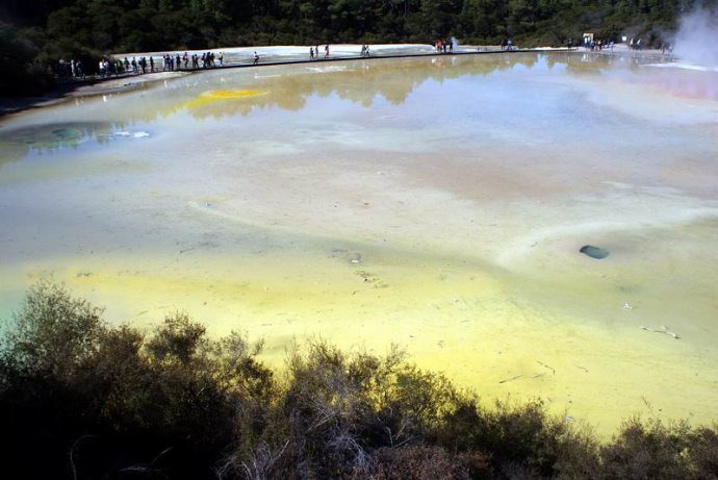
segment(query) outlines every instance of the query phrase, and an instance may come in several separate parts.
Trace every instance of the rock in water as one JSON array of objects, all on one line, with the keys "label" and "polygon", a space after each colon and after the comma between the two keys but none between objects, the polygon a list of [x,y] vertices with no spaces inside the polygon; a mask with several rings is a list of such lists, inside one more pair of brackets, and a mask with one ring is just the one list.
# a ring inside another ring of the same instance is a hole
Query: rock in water
[{"label": "rock in water", "polygon": [[607,257],[610,253],[608,250],[590,245],[584,245],[579,251],[584,254],[595,259],[603,259]]}]

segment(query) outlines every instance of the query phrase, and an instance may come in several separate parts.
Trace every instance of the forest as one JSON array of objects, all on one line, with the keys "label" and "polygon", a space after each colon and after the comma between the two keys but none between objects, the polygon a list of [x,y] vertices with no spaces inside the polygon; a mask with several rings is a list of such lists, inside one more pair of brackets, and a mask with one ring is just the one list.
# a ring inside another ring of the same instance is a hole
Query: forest
[{"label": "forest", "polygon": [[31,287],[21,307],[0,333],[0,447],[3,478],[46,479],[231,479],[246,480],[297,479],[453,480],[472,479],[718,479],[718,426],[692,426],[686,421],[665,422],[658,418],[628,418],[610,440],[599,440],[588,425],[549,415],[539,399],[522,404],[506,401],[482,402],[476,393],[459,390],[445,376],[416,368],[399,348],[392,348],[384,355],[342,351],[318,339],[290,350],[284,368],[272,370],[259,360],[263,345],[235,332],[219,339],[209,336],[204,325],[178,311],[148,332],[127,325],[111,326],[102,320],[103,310],[72,294],[63,285],[43,280]]},{"label": "forest", "polygon": [[604,41],[619,40],[622,35],[640,36],[648,46],[662,43],[676,27],[677,19],[701,5],[715,8],[715,0],[333,0],[36,0],[4,0],[0,6],[0,86],[5,95],[36,93],[52,85],[47,66],[59,59],[80,59],[90,74],[99,59],[112,53],[207,49],[258,45],[311,45],[329,43],[431,43],[437,39],[456,38],[462,43],[496,45],[508,37],[521,46],[562,46],[571,41],[575,46],[584,32],[591,32]]}]

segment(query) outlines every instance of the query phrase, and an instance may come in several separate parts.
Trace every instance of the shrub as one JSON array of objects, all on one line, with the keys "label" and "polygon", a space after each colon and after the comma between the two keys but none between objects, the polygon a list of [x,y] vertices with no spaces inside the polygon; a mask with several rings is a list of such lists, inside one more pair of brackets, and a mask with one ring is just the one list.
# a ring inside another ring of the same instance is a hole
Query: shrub
[{"label": "shrub", "polygon": [[271,372],[254,360],[261,347],[248,345],[241,336],[234,334],[220,342],[206,339],[204,327],[182,313],[168,318],[148,338],[128,326],[109,328],[101,320],[102,311],[83,300],[73,298],[64,287],[44,281],[31,288],[12,326],[3,339],[0,351],[0,419],[4,427],[3,452],[8,454],[9,466],[36,465],[36,471],[26,473],[29,477],[47,478],[65,473],[93,477],[170,475],[174,478],[213,478],[213,467],[229,446],[240,444],[243,437],[251,438],[260,427],[255,426],[267,408],[266,396],[273,391]]},{"label": "shrub", "polygon": [[488,474],[488,465],[485,458],[479,454],[451,454],[442,448],[434,446],[422,446],[418,445],[404,448],[383,448],[376,452],[376,467],[372,478],[378,480],[458,480],[474,478]]},{"label": "shrub", "polygon": [[703,427],[693,432],[686,421],[665,424],[658,419],[643,420],[635,417],[624,422],[619,433],[611,443],[601,447],[602,475],[598,478],[653,479],[703,479],[718,478],[718,436],[715,430]]},{"label": "shrub", "polygon": [[14,371],[27,375],[44,375],[51,376],[59,380],[70,381],[81,366],[97,352],[99,345],[99,340],[106,330],[101,321],[102,309],[92,306],[85,300],[72,298],[64,287],[48,281],[41,281],[31,288],[19,312],[14,315],[14,325],[10,326],[2,345],[2,361]]},{"label": "shrub", "polygon": [[71,296],[64,288],[47,281],[34,286],[0,342],[0,422],[3,426],[2,450],[7,471],[22,471],[23,478],[70,478],[289,479],[293,478],[374,479],[550,478],[565,479],[718,479],[718,433],[715,426],[692,429],[685,421],[665,424],[658,420],[629,419],[610,443],[599,444],[590,428],[573,426],[547,414],[540,400],[522,404],[499,402],[491,409],[481,408],[475,395],[457,390],[444,376],[421,370],[406,361],[404,352],[394,348],[385,356],[345,352],[318,340],[290,356],[283,382],[256,359],[262,348],[235,333],[218,340],[207,338],[205,326],[178,312],[147,335],[127,326],[110,328],[101,321],[102,310]]}]

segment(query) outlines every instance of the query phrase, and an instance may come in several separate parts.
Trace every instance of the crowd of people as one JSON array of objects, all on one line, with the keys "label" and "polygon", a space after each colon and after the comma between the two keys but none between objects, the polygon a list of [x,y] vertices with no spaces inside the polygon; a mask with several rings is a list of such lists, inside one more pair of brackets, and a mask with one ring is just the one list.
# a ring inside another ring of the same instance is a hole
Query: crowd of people
[{"label": "crowd of people", "polygon": [[[209,51],[200,55],[196,53],[189,55],[187,51],[182,55],[178,54],[165,54],[158,58],[154,56],[133,57],[120,59],[112,57],[101,58],[97,65],[97,76],[104,78],[115,76],[131,74],[141,74],[172,71],[205,69],[224,66],[225,54],[221,51],[217,53]],[[62,59],[52,66],[55,77],[64,80],[85,80],[85,73],[82,67],[82,62],[72,59],[68,61]],[[258,62],[259,58],[255,51],[254,64]]]},{"label": "crowd of people", "polygon": [[[225,54],[221,51],[217,53],[209,51],[200,55],[196,53],[190,54],[188,52],[167,54],[159,56],[126,57],[122,58],[109,57],[99,60],[96,71],[98,77],[103,78],[124,75],[132,75],[162,72],[205,69],[225,66]],[[81,62],[73,60],[67,61],[61,60],[52,66],[55,77],[64,80],[83,80],[85,76]],[[437,40],[434,44],[434,50],[438,53],[453,53],[455,43],[451,40]],[[313,61],[320,59],[320,45],[310,47],[309,59]],[[360,57],[367,57],[371,56],[369,45],[362,43]],[[326,44],[323,48],[323,59],[330,59],[330,45]],[[251,61],[253,65],[259,65],[260,55],[255,50]]]},{"label": "crowd of people", "polygon": [[612,41],[605,42],[601,39],[596,40],[592,39],[584,39],[584,48],[588,50],[595,51],[601,51],[605,49],[610,49],[613,53],[615,46],[615,42],[611,40]]},{"label": "crowd of people", "polygon": [[143,56],[138,60],[133,56],[131,61],[126,57],[121,61],[115,60],[115,67],[114,72],[105,70],[105,72],[116,73],[132,73],[137,74],[152,73],[162,71],[167,71],[190,70],[212,68],[224,65],[224,53],[220,52],[216,54],[210,51],[202,54],[201,56],[195,53],[190,55],[186,52],[182,55],[178,54],[164,54],[161,58],[161,65],[156,67],[155,61],[153,56],[149,56],[149,60]]},{"label": "crowd of people", "polygon": [[[99,60],[96,71],[98,77],[103,78],[122,75],[131,75],[173,71],[206,69],[225,66],[225,54],[221,51],[217,53],[210,51],[201,54],[184,52],[184,54],[176,53],[159,56],[126,57],[122,58],[109,57]],[[52,67],[55,78],[63,80],[84,80],[86,75],[83,71],[81,62],[73,60],[67,61],[63,59],[55,63]],[[318,60],[320,53],[320,46],[310,47],[310,60]],[[360,56],[365,57],[370,56],[369,45],[362,45]],[[324,52],[323,59],[330,59],[330,47],[327,43],[323,48]],[[252,65],[258,65],[260,61],[260,56],[255,50],[252,59]]]}]

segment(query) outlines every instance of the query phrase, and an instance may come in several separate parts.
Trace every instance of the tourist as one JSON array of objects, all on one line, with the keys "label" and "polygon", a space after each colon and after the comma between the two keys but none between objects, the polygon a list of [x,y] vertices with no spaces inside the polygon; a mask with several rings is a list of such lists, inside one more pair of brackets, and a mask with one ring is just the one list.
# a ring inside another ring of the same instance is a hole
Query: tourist
[{"label": "tourist", "polygon": [[253,64],[256,65],[257,65],[260,57],[259,56],[255,50],[254,55],[254,60]]},{"label": "tourist", "polygon": [[324,47],[325,53],[324,59],[329,58],[330,53],[329,50],[329,44],[326,44],[325,49]]}]

